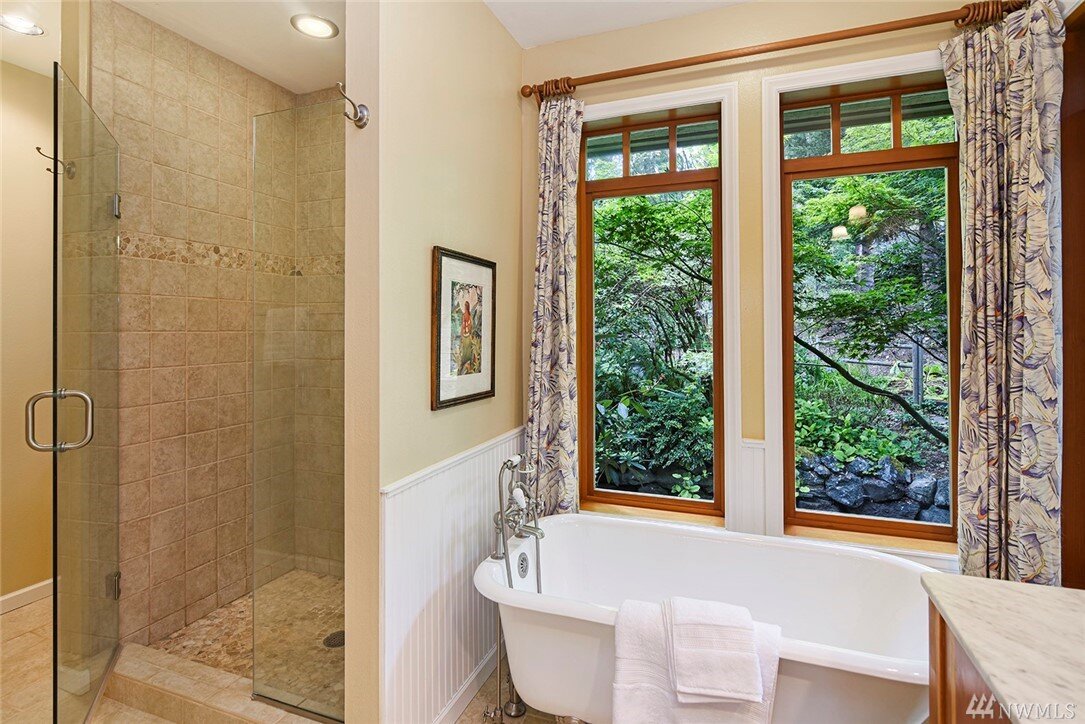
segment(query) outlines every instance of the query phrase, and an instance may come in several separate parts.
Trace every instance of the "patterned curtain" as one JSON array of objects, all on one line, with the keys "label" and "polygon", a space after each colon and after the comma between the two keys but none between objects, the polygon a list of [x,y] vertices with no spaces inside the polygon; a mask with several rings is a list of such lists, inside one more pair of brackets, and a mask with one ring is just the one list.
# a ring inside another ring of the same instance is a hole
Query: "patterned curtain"
[{"label": "patterned curtain", "polygon": [[1037,0],[998,23],[965,32],[940,47],[960,138],[963,241],[960,393],[957,474],[960,566],[964,574],[1058,586],[1061,575],[1061,396],[1062,392],[1060,110],[1063,84],[1063,23],[1056,0]]},{"label": "patterned curtain", "polygon": [[529,403],[527,429],[528,460],[534,465],[546,514],[576,512],[578,505],[577,468],[577,398],[575,356],[576,326],[575,322],[577,182],[584,104],[566,95],[546,99],[541,103],[539,119],[539,207],[534,292],[533,333],[530,355]]}]

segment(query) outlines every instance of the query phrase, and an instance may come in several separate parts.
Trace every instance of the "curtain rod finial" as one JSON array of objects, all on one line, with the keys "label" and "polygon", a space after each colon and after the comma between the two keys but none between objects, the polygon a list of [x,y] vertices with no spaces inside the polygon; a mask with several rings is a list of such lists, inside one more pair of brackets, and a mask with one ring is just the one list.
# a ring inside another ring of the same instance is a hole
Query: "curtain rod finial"
[{"label": "curtain rod finial", "polygon": [[520,90],[520,95],[525,98],[531,97],[533,93],[533,87],[530,85],[523,85]]}]

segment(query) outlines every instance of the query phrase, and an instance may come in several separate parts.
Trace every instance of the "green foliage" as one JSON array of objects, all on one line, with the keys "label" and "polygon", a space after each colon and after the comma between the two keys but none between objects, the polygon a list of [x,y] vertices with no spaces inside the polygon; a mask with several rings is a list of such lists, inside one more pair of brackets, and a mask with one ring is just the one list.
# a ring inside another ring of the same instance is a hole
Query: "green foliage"
[{"label": "green foliage", "polygon": [[902,140],[905,147],[950,143],[956,141],[956,128],[954,119],[952,115],[927,118],[905,120],[902,125]]},{"label": "green foliage", "polygon": [[[689,473],[683,474],[676,473],[671,476],[678,481],[671,487],[671,493],[681,498],[695,499],[700,497],[699,494],[701,486],[693,481],[692,477]],[[701,477],[707,477],[703,472]]]},{"label": "green foliage", "polygon": [[705,492],[713,462],[712,357],[712,197],[708,190],[600,200],[595,206],[596,416],[596,463],[599,482],[614,486],[629,478],[667,477],[676,472],[699,476],[693,484]]},{"label": "green foliage", "polygon": [[[595,373],[597,485],[611,488],[652,482],[678,497],[711,498],[713,485],[712,194],[708,189],[595,200],[594,210]],[[796,181],[792,187],[795,330],[864,382],[908,397],[911,393],[911,372],[892,361],[909,359],[899,349],[916,344],[925,350],[923,414],[944,427],[948,400],[945,231],[945,173],[938,168]],[[859,389],[815,357],[797,348],[795,387],[796,445],[800,456],[830,454],[843,463],[860,456],[914,465],[946,455],[943,447],[890,400]],[[790,156],[808,156],[828,152],[829,135],[813,132],[786,137]],[[873,147],[884,144],[884,128],[860,127],[849,130],[850,143]],[[718,153],[718,146],[706,146],[686,160],[699,165]],[[883,360],[877,376],[847,359]],[[923,133],[937,139],[943,119],[932,119]],[[832,228],[845,224],[849,239],[832,239]],[[607,159],[600,158],[593,169],[604,172]],[[856,206],[866,206],[866,215],[850,213]],[[636,163],[652,164],[647,154]]]},{"label": "green foliage", "polygon": [[807,456],[830,454],[843,464],[861,456],[874,461],[886,456],[902,462],[912,462],[916,460],[916,446],[912,440],[886,428],[869,426],[867,421],[850,412],[841,417],[834,416],[826,400],[816,398],[796,399],[795,407],[795,446]]}]

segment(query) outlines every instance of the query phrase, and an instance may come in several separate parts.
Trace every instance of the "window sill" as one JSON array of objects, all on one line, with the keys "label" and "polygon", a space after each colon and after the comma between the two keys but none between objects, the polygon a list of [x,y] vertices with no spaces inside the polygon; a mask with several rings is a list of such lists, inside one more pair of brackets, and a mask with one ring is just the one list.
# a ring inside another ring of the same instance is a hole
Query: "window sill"
[{"label": "window sill", "polygon": [[[784,535],[788,536],[841,543],[893,553],[898,552],[908,557],[908,553],[918,553],[917,561],[946,571],[955,570],[955,564],[945,561],[943,557],[955,557],[957,552],[956,543],[918,539],[908,537],[835,530],[808,526],[790,525],[785,527]],[[634,518],[659,520],[719,528],[725,527],[723,518],[717,516],[655,509],[617,504],[583,501],[579,507],[582,512],[595,513]]]},{"label": "window sill", "polygon": [[721,516],[662,510],[650,508],[589,501],[581,501],[580,511],[629,517],[644,518],[699,525],[710,527],[724,527],[724,520]]},{"label": "window sill", "polygon": [[784,535],[806,538],[831,541],[881,549],[894,549],[948,555],[957,555],[957,543],[927,540],[909,537],[838,530],[809,526],[787,525],[784,531]]}]

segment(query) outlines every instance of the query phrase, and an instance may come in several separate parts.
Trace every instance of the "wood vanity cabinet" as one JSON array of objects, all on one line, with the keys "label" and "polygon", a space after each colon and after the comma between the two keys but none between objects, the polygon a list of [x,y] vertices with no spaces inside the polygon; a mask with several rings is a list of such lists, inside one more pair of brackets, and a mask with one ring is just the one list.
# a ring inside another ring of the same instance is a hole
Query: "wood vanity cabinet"
[{"label": "wood vanity cabinet", "polygon": [[[1009,721],[1002,711],[973,662],[947,625],[935,605],[929,602],[930,651],[929,655],[930,677],[930,724],[953,724],[978,721]],[[983,707],[978,713],[976,706]]]}]

